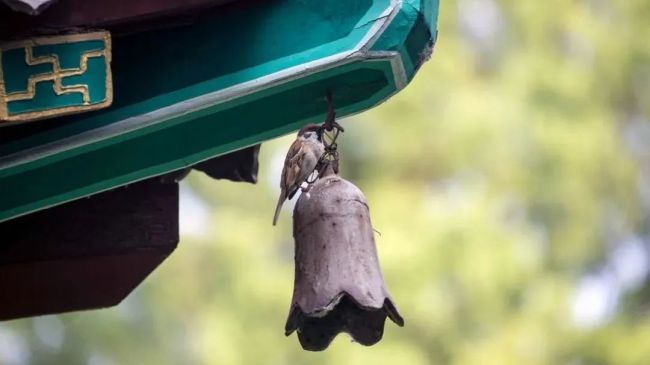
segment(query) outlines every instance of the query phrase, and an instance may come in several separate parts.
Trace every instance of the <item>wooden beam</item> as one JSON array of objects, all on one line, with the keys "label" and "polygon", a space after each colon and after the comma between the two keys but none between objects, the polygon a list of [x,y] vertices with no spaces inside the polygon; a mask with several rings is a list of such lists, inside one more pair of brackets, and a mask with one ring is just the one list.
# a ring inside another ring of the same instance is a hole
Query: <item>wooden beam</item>
[{"label": "wooden beam", "polygon": [[5,222],[0,225],[0,320],[4,320],[36,315],[105,307],[116,305],[124,298],[176,248],[179,239],[178,228],[178,184],[161,184],[158,179],[150,179]]},{"label": "wooden beam", "polygon": [[191,168],[203,172],[214,179],[225,179],[233,181],[255,183],[257,182],[258,164],[258,157],[261,145],[257,145],[246,148],[215,158],[198,163]]}]

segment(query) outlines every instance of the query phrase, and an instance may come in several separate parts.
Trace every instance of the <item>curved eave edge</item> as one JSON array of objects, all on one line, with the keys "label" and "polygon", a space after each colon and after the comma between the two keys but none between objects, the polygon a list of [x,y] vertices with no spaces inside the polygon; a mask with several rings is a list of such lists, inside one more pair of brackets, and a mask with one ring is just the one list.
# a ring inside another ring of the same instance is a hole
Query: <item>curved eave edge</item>
[{"label": "curved eave edge", "polygon": [[[227,109],[229,104],[249,95],[264,90],[270,90],[310,76],[352,63],[360,62],[388,60],[391,64],[395,85],[398,90],[403,88],[410,81],[407,77],[402,59],[402,55],[393,51],[374,51],[362,50],[333,56],[322,59],[311,65],[297,67],[285,70],[269,76],[268,80],[257,79],[222,90],[191,99],[148,113],[128,118],[97,129],[91,130],[69,137],[4,156],[0,157],[0,178],[9,174],[7,170],[12,170],[26,164],[53,157],[58,154],[69,153],[76,149],[105,141],[115,137],[124,137],[131,133],[143,133],[149,128],[159,128],[166,124],[172,123],[182,117],[186,120],[193,114],[199,115],[213,108]],[[337,113],[342,116],[349,116],[345,112],[346,108],[341,108]],[[294,128],[283,132],[287,133],[299,129],[299,123]],[[258,141],[252,144],[260,143],[264,141]]]},{"label": "curved eave edge", "polygon": [[[270,80],[262,89],[272,89],[347,65],[381,63],[388,62],[393,81],[367,100],[351,103],[337,110],[340,116],[345,116],[358,113],[381,103],[404,87],[413,77],[421,62],[420,52],[432,46],[435,40],[431,35],[426,18],[420,11],[412,12],[413,6],[404,7],[402,2],[392,2],[392,8],[374,34],[370,35],[353,51],[327,57],[316,62],[286,70],[269,76]],[[248,85],[239,85],[143,115],[126,119],[106,127],[101,131],[89,131],[68,139],[0,158],[0,185],[5,185],[2,180],[12,175],[27,172],[26,176],[40,168],[63,163],[67,159],[86,152],[103,148],[127,139],[140,139],[149,132],[179,123],[191,122],[196,118],[204,117],[217,109],[227,110],[227,104],[260,90],[259,82]],[[322,118],[324,113],[317,113],[313,116],[257,133],[251,133],[246,137],[186,155],[182,158],[157,163],[151,162],[150,166],[89,184],[71,184],[56,194],[10,206],[0,207],[0,221],[12,218],[171,171],[223,154],[271,139],[297,129],[304,123]],[[406,19],[415,19],[404,41],[384,50],[378,49],[377,44],[382,43],[387,29],[393,25],[393,21],[406,15]],[[422,34],[430,35],[422,43]],[[412,52],[419,47],[418,56]]]}]

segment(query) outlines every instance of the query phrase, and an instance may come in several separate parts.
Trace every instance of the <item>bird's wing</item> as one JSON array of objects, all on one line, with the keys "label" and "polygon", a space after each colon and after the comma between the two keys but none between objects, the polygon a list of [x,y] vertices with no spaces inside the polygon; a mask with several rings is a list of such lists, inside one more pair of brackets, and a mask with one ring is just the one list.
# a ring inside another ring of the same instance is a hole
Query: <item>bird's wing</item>
[{"label": "bird's wing", "polygon": [[296,180],[297,180],[304,155],[301,150],[302,150],[302,143],[296,140],[291,146],[288,152],[286,157],[281,180],[281,188],[286,190],[288,195],[290,194],[296,184]]}]

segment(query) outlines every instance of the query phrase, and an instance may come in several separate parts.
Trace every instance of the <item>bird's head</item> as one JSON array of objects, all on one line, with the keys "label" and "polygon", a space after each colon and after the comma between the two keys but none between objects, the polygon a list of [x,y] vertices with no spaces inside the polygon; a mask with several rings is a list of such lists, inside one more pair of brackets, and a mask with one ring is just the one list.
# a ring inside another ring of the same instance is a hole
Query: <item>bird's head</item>
[{"label": "bird's head", "polygon": [[309,124],[300,129],[298,133],[298,137],[301,137],[305,139],[313,139],[322,142],[323,130],[323,128],[315,124]]}]

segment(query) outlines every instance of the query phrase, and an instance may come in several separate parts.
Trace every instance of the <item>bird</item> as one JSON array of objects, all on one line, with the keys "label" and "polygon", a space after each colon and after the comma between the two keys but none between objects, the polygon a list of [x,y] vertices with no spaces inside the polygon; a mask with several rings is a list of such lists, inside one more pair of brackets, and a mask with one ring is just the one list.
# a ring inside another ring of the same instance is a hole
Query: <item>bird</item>
[{"label": "bird", "polygon": [[314,124],[308,124],[299,130],[296,140],[292,143],[286,156],[282,173],[280,186],[281,192],[277,203],[272,225],[276,225],[281,208],[285,200],[292,199],[296,192],[314,171],[321,157],[325,151],[325,147],[323,141],[323,128]]}]

